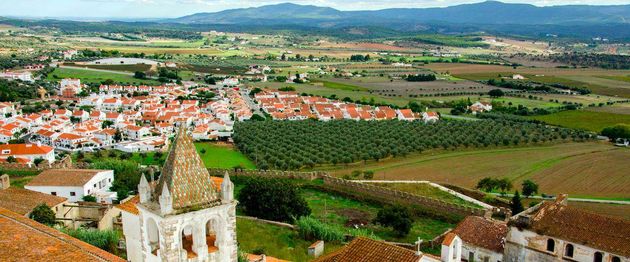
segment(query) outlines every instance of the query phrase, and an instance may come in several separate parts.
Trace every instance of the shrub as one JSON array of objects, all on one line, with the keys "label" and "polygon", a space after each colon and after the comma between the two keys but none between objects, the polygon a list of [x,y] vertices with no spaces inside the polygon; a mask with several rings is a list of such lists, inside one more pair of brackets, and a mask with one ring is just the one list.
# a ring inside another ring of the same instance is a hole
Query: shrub
[{"label": "shrub", "polygon": [[86,195],[82,197],[82,200],[88,202],[97,202],[97,200],[95,196],[90,195]]},{"label": "shrub", "polygon": [[300,217],[309,215],[311,211],[302,195],[300,195],[299,188],[286,180],[278,179],[254,178],[245,182],[245,185],[239,194],[238,198],[240,205],[244,210],[247,215],[254,216],[259,218],[277,221],[289,222]]},{"label": "shrub", "polygon": [[104,230],[102,231],[79,228],[77,229],[62,229],[61,231],[69,235],[92,245],[109,252],[115,254],[119,253],[117,247],[120,237],[119,233],[115,231],[111,230]]},{"label": "shrub", "polygon": [[396,234],[401,237],[406,235],[410,232],[413,222],[412,216],[409,210],[403,206],[398,205],[386,207],[380,210],[379,211],[375,220],[375,222],[384,226],[392,227]]},{"label": "shrub", "polygon": [[338,227],[333,226],[322,222],[310,216],[304,216],[296,221],[296,226],[298,227],[298,231],[302,238],[309,240],[323,240],[327,242],[340,242],[344,241],[344,232]]},{"label": "shrub", "polygon": [[56,224],[55,217],[55,215],[51,208],[44,203],[42,203],[34,208],[31,212],[29,216],[29,218],[30,218],[38,222],[49,226],[54,226],[52,225]]}]

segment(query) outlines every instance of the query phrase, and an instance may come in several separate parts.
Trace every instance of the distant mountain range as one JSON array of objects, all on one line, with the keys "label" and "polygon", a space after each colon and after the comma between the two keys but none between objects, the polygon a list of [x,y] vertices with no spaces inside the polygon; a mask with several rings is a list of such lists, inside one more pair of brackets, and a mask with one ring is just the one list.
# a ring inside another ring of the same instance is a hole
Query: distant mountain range
[{"label": "distant mountain range", "polygon": [[211,13],[199,13],[175,19],[170,19],[164,22],[191,24],[259,25],[300,25],[324,28],[352,26],[376,26],[399,30],[416,30],[424,28],[426,24],[462,24],[485,25],[561,25],[630,24],[630,5],[604,6],[575,5],[540,7],[528,4],[512,4],[493,1],[489,1],[473,4],[467,4],[441,8],[402,8],[371,11],[340,11],[332,8],[307,5],[300,5],[288,3],[251,8],[235,9]]}]

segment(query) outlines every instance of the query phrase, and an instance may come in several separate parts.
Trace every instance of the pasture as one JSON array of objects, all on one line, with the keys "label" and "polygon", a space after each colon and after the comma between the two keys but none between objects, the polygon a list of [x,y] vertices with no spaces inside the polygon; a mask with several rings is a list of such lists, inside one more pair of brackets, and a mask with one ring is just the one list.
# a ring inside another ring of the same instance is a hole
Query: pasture
[{"label": "pasture", "polygon": [[57,68],[51,73],[47,75],[47,80],[54,81],[59,81],[64,78],[76,78],[81,79],[83,83],[101,83],[107,80],[112,80],[115,82],[125,84],[138,84],[159,85],[160,83],[155,80],[143,80],[134,78],[131,74],[125,73],[121,73],[105,71],[99,71],[91,69],[73,68]]},{"label": "pasture", "polygon": [[240,166],[246,169],[254,169],[256,168],[254,164],[242,154],[234,149],[230,146],[226,145],[219,145],[211,143],[195,143],[195,147],[206,167],[211,168],[221,168],[230,169],[235,167]]},{"label": "pasture", "polygon": [[572,128],[587,130],[596,132],[600,132],[603,128],[622,123],[630,123],[630,114],[625,114],[607,113],[607,112],[580,110],[572,110],[570,111],[564,111],[547,115],[531,116],[530,118],[543,121],[549,124]]},{"label": "pasture", "polygon": [[495,149],[480,149],[452,151],[437,151],[404,157],[348,167],[341,167],[330,169],[333,174],[340,177],[349,174],[354,170],[371,170],[375,172],[374,179],[383,180],[426,180],[438,183],[448,183],[468,188],[474,188],[479,180],[485,177],[506,178],[510,179],[515,187],[519,187],[520,183],[527,179],[531,179],[540,185],[539,193],[553,194],[566,193],[574,197],[623,198],[630,199],[630,176],[626,175],[630,167],[630,150],[615,147],[605,142],[591,142],[587,143],[570,143],[542,146]]}]

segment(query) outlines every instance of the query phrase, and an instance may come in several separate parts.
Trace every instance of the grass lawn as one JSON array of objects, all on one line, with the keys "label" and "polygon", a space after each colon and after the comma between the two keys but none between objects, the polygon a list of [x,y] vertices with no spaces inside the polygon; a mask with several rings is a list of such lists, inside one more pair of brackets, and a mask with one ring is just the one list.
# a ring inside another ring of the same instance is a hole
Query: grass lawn
[{"label": "grass lawn", "polygon": [[529,117],[531,118],[543,121],[550,124],[567,127],[587,130],[596,132],[600,132],[603,128],[622,123],[630,123],[630,115],[624,114],[618,114],[602,112],[598,112],[579,110],[575,110],[571,111],[564,111],[553,114]]},{"label": "grass lawn", "polygon": [[56,68],[53,72],[48,75],[47,80],[54,81],[59,81],[64,78],[77,78],[81,79],[85,83],[100,83],[106,80],[110,79],[114,81],[119,83],[130,84],[138,84],[159,85],[160,83],[154,80],[142,80],[134,78],[126,73],[122,73],[104,72],[88,70],[84,69],[64,68]]},{"label": "grass lawn", "polygon": [[[204,163],[206,167],[211,168],[225,168],[229,169],[239,165],[243,166],[246,169],[255,169],[255,165],[241,153],[228,146],[222,146],[210,143],[195,143],[196,148]],[[205,149],[205,153],[201,152]]]},{"label": "grass lawn", "polygon": [[391,228],[387,228],[377,225],[371,224],[381,206],[358,201],[334,194],[310,189],[307,189],[302,192],[312,210],[312,215],[322,221],[327,223],[345,226],[349,220],[370,223],[367,227],[367,229],[373,231],[375,235],[387,241],[413,243],[419,237],[426,240],[431,239],[444,232],[446,229],[454,227],[455,225],[428,217],[416,217],[411,231],[407,236],[399,237],[394,234]]},{"label": "grass lawn", "polygon": [[439,199],[449,203],[452,203],[475,208],[481,208],[477,205],[464,200],[430,185],[423,183],[373,183],[370,185],[375,185],[389,188],[414,194],[422,196],[430,197],[435,199]]},{"label": "grass lawn", "polygon": [[[237,218],[237,238],[240,250],[247,252],[251,252],[255,250],[263,250],[266,255],[286,260],[295,261],[307,261],[314,260],[308,254],[308,248],[313,242],[304,240],[299,236],[297,232],[287,228],[245,219]],[[329,253],[340,248],[342,246],[329,243],[325,243],[325,253]]]}]

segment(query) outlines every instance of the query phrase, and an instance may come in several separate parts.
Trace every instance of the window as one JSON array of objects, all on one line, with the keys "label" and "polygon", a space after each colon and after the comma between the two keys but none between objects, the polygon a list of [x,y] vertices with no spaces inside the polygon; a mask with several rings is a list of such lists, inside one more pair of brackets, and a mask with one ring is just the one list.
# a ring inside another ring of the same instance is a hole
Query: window
[{"label": "window", "polygon": [[592,261],[597,262],[602,262],[603,260],[603,253],[599,252],[595,252],[594,256],[594,260]]},{"label": "window", "polygon": [[547,246],[546,250],[550,252],[554,252],[555,250],[555,241],[552,239],[548,239],[547,242]]},{"label": "window", "polygon": [[70,192],[70,196],[76,196],[76,193],[74,192]]},{"label": "window", "polygon": [[612,262],[621,262],[621,261],[620,257],[614,256],[612,258]]},{"label": "window", "polygon": [[51,192],[51,195],[56,196],[58,194],[55,192]]},{"label": "window", "polygon": [[571,244],[567,244],[565,247],[565,257],[573,257],[574,250],[574,246]]},{"label": "window", "polygon": [[4,150],[3,149],[2,154],[10,154],[11,151],[9,150]]}]

